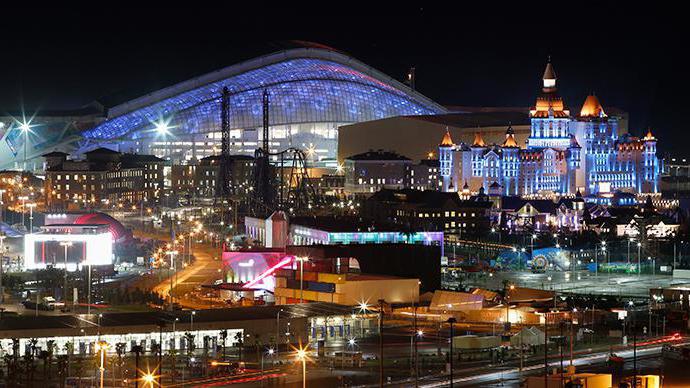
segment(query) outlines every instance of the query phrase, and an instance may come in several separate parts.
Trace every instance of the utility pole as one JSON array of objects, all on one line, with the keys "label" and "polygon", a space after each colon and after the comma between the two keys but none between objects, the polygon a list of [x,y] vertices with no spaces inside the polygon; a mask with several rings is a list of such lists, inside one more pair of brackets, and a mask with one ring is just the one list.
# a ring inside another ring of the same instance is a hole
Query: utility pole
[{"label": "utility pole", "polygon": [[384,350],[383,329],[384,325],[384,309],[385,299],[378,299],[379,315],[379,386],[382,387],[384,386],[384,366],[383,362]]},{"label": "utility pole", "polygon": [[0,304],[4,304],[4,290],[2,281],[3,273],[4,255],[5,251],[4,246],[4,240],[7,236],[3,233],[5,232],[0,232]]},{"label": "utility pole", "polygon": [[454,323],[456,323],[456,319],[453,317],[449,317],[448,322],[450,327],[450,331],[449,335],[450,339],[449,348],[449,369],[450,385],[449,383],[450,388],[454,387],[453,386],[453,343],[454,333],[453,331],[454,327]]},{"label": "utility pole", "polygon": [[414,330],[413,334],[414,342],[414,364],[415,384],[415,388],[419,387],[418,386],[419,380],[418,353],[418,343],[419,337],[418,339],[417,316],[417,307],[418,306],[414,305],[414,313],[413,317],[414,321]]},{"label": "utility pole", "polygon": [[544,333],[545,340],[544,341],[544,387],[548,387],[548,311],[544,316],[545,320]]}]

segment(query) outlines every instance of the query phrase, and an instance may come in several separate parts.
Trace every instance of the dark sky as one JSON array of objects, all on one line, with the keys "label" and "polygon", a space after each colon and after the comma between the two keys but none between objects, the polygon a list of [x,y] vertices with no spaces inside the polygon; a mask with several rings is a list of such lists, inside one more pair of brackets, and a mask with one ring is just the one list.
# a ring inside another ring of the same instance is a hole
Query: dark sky
[{"label": "dark sky", "polygon": [[29,112],[38,109],[76,108],[102,96],[123,94],[132,96],[281,48],[280,42],[295,39],[318,42],[340,49],[400,80],[409,66],[416,65],[418,90],[441,104],[483,106],[529,106],[534,101],[547,55],[551,55],[559,80],[559,90],[573,111],[578,111],[587,93],[594,90],[605,106],[614,106],[630,112],[632,132],[637,133],[651,125],[660,141],[660,149],[680,154],[690,154],[682,145],[686,137],[688,80],[684,54],[688,49],[686,27],[680,21],[680,9],[646,7],[634,8],[590,2],[535,2],[530,6],[507,6],[497,2],[482,2],[487,6],[435,4],[406,5],[404,1],[388,4],[348,2],[322,2],[304,6],[277,6],[265,1],[253,8],[235,5],[224,7],[218,2],[186,2],[178,9],[172,1],[155,6],[138,3],[112,2],[90,2],[76,8],[38,6],[4,11],[0,41],[0,111],[17,111],[23,105]]}]

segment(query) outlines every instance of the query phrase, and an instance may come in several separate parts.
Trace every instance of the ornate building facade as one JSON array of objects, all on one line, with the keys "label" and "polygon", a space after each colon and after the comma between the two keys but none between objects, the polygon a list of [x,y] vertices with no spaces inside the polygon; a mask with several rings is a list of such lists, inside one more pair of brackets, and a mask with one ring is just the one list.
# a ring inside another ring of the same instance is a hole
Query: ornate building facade
[{"label": "ornate building facade", "polygon": [[455,144],[448,131],[444,136],[439,147],[440,172],[443,191],[459,191],[461,187],[468,187],[473,193],[481,189],[499,191],[504,195],[573,195],[577,193],[597,195],[617,192],[644,193],[657,193],[661,166],[656,154],[656,139],[649,130],[643,138],[618,134],[618,118],[607,115],[595,95],[588,95],[578,115],[573,116],[557,92],[555,71],[549,61],[544,72],[542,90],[529,112],[531,127],[530,135],[523,148],[516,142],[513,129],[508,126],[504,143],[489,145],[485,143],[480,132],[475,134],[473,144]]}]

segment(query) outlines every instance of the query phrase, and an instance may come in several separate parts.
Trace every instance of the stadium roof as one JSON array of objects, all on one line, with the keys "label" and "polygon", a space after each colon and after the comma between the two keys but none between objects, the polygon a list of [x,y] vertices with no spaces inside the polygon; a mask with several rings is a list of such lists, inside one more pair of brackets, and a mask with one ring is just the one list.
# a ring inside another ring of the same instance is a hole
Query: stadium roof
[{"label": "stadium roof", "polygon": [[187,117],[175,125],[186,132],[195,131],[200,117],[214,115],[219,110],[220,98],[224,87],[229,88],[231,109],[230,116],[232,128],[246,128],[259,127],[261,122],[261,94],[267,89],[271,99],[271,125],[287,124],[305,122],[357,122],[399,115],[408,115],[446,113],[446,109],[400,82],[340,52],[321,48],[303,47],[266,55],[196,77],[119,104],[108,109],[106,121],[83,133],[85,138],[95,140],[116,139],[142,129],[152,129],[156,121],[184,113]]}]

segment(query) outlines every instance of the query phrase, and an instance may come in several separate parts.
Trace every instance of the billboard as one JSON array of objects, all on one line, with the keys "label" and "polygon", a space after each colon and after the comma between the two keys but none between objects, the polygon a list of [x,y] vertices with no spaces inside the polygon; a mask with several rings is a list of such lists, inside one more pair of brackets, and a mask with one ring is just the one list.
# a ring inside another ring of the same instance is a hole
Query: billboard
[{"label": "billboard", "polygon": [[103,233],[77,234],[54,234],[48,233],[28,234],[24,236],[24,269],[28,270],[35,269],[43,269],[48,267],[65,268],[69,271],[74,271],[85,265],[99,266],[104,265],[112,265],[113,261],[112,236],[108,231]]}]

